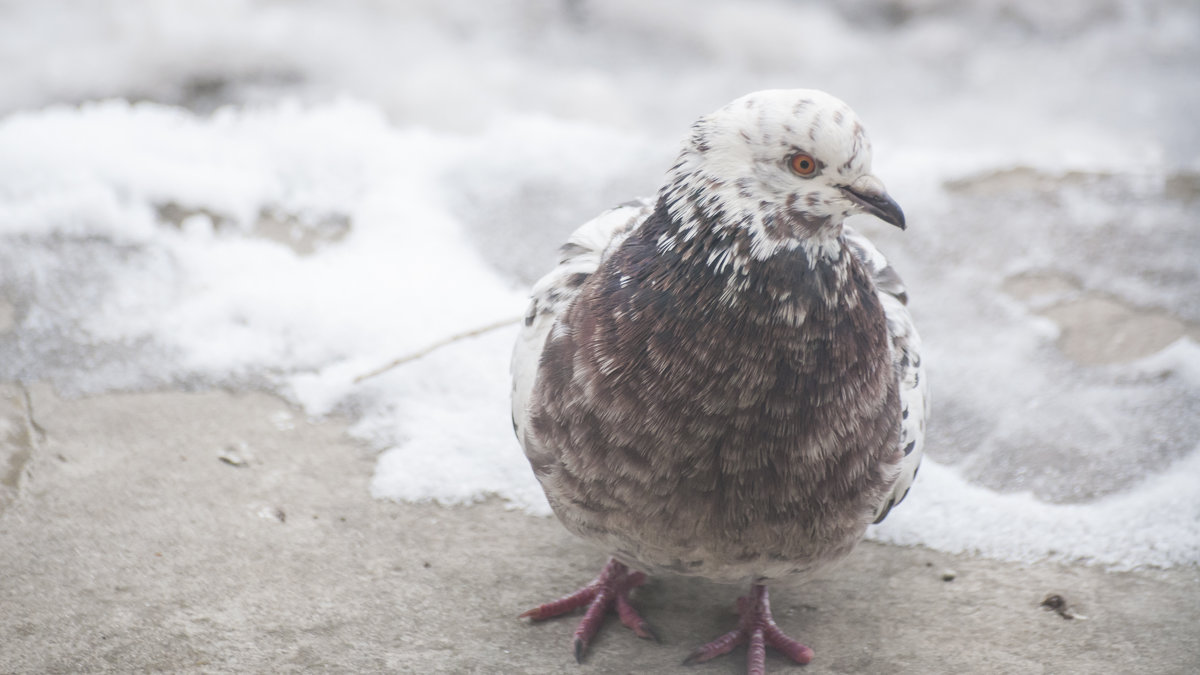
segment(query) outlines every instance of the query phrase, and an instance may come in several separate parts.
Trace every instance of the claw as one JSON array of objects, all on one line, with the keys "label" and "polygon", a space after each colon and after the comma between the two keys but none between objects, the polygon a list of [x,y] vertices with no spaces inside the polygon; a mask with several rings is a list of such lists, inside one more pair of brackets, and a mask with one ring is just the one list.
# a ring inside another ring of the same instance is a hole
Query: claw
[{"label": "claw", "polygon": [[586,643],[581,638],[577,637],[574,640],[574,654],[577,665],[583,663],[583,658],[586,648]]},{"label": "claw", "polygon": [[750,594],[738,599],[738,608],[741,616],[739,627],[698,648],[684,661],[685,666],[703,662],[730,652],[737,646],[748,643],[747,658],[747,675],[764,675],[766,646],[773,647],[799,664],[808,664],[814,655],[812,650],[784,634],[775,623],[770,610],[768,593],[765,585],[753,585]]},{"label": "claw", "polygon": [[640,638],[658,640],[657,634],[633,607],[628,598],[630,591],[646,582],[646,574],[639,572],[630,573],[629,567],[611,558],[597,578],[574,593],[531,609],[521,614],[518,618],[528,618],[538,621],[560,616],[586,605],[587,609],[574,634],[573,650],[576,661],[581,663],[591,641],[602,625],[606,614],[611,610],[615,610],[623,625],[631,629]]}]

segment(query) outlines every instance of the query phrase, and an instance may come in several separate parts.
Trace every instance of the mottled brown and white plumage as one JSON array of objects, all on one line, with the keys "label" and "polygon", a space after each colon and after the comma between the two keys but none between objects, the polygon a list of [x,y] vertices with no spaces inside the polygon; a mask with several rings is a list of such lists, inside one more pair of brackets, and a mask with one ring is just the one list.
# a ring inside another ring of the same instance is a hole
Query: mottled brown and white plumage
[{"label": "mottled brown and white plumage", "polygon": [[[701,661],[750,641],[752,673],[764,640],[802,661],[812,652],[782,635],[771,621],[764,583],[780,579],[802,579],[842,557],[908,492],[922,454],[927,395],[917,337],[899,276],[867,238],[842,224],[846,216],[867,212],[903,228],[903,214],[870,171],[871,149],[862,126],[847,105],[822,91],[774,90],[752,93],[697,121],[656,200],[623,204],[580,227],[563,248],[559,265],[537,283],[513,359],[513,420],[518,437],[555,513],[570,531],[608,551],[614,558],[599,579],[574,596],[526,613],[540,619],[604,597],[640,635],[649,630],[628,605],[627,591],[642,580],[627,569],[653,574],[666,572],[755,585],[743,603],[743,626],[692,655]],[[578,657],[596,627],[582,624],[575,637]]]}]

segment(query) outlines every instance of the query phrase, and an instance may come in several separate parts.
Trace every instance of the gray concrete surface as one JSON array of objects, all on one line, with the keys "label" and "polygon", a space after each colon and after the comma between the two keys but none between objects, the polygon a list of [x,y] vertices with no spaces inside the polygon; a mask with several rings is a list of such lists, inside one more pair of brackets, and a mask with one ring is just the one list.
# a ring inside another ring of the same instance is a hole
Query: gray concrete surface
[{"label": "gray concrete surface", "polygon": [[[371,499],[367,487],[375,458],[347,437],[343,421],[309,422],[282,402],[265,394],[236,392],[118,394],[66,401],[48,387],[3,385],[0,396],[0,673],[143,672],[742,673],[744,652],[695,667],[678,665],[694,646],[732,627],[734,598],[743,590],[682,579],[654,579],[634,599],[663,637],[662,645],[639,640],[612,619],[583,665],[575,665],[569,650],[576,617],[531,625],[514,617],[529,606],[572,590],[595,575],[604,557],[574,540],[554,521],[507,510],[497,501],[462,507],[399,504]],[[837,569],[804,586],[772,593],[778,623],[817,651],[814,661],[801,669],[770,654],[767,665],[777,673],[1200,673],[1200,573],[1196,568],[1125,573],[1057,564],[1021,565],[866,543]],[[1050,593],[1065,597],[1070,620],[1039,605]]]}]

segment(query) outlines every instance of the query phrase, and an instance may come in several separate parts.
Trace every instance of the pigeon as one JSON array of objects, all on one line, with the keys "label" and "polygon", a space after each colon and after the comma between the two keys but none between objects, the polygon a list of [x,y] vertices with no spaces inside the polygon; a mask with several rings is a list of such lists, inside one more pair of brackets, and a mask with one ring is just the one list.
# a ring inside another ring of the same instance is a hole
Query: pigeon
[{"label": "pigeon", "polygon": [[558,265],[536,283],[513,353],[513,427],[555,515],[568,530],[612,556],[596,579],[578,591],[520,615],[537,621],[587,607],[572,641],[579,662],[610,610],[639,637],[657,637],[630,601],[630,593],[651,575],[676,574],[751,587],[738,602],[739,626],[693,651],[684,663],[705,661],[747,644],[748,673],[764,673],[767,645],[799,663],[808,663],[814,652],[779,629],[770,612],[768,584],[803,581],[841,558],[909,492],[922,455],[928,404],[919,338],[907,307],[907,290],[897,273],[871,241],[844,223],[848,216],[867,213],[904,230],[905,215],[871,171],[872,151],[863,126],[848,105],[823,91],[801,89],[752,92],[695,121],[656,198],[625,203],[580,226],[562,248]]}]

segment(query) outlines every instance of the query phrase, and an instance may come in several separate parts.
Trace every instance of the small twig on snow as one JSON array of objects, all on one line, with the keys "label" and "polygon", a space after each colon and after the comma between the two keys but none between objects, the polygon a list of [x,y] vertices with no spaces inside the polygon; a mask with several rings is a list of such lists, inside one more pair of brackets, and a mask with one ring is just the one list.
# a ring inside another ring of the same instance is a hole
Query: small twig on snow
[{"label": "small twig on snow", "polygon": [[357,376],[354,380],[355,385],[365,380],[379,375],[393,368],[423,357],[436,350],[461,340],[478,336],[491,331],[517,323],[522,320],[522,316],[505,319],[477,328],[452,335],[417,351],[398,358],[385,365],[364,374]]}]

